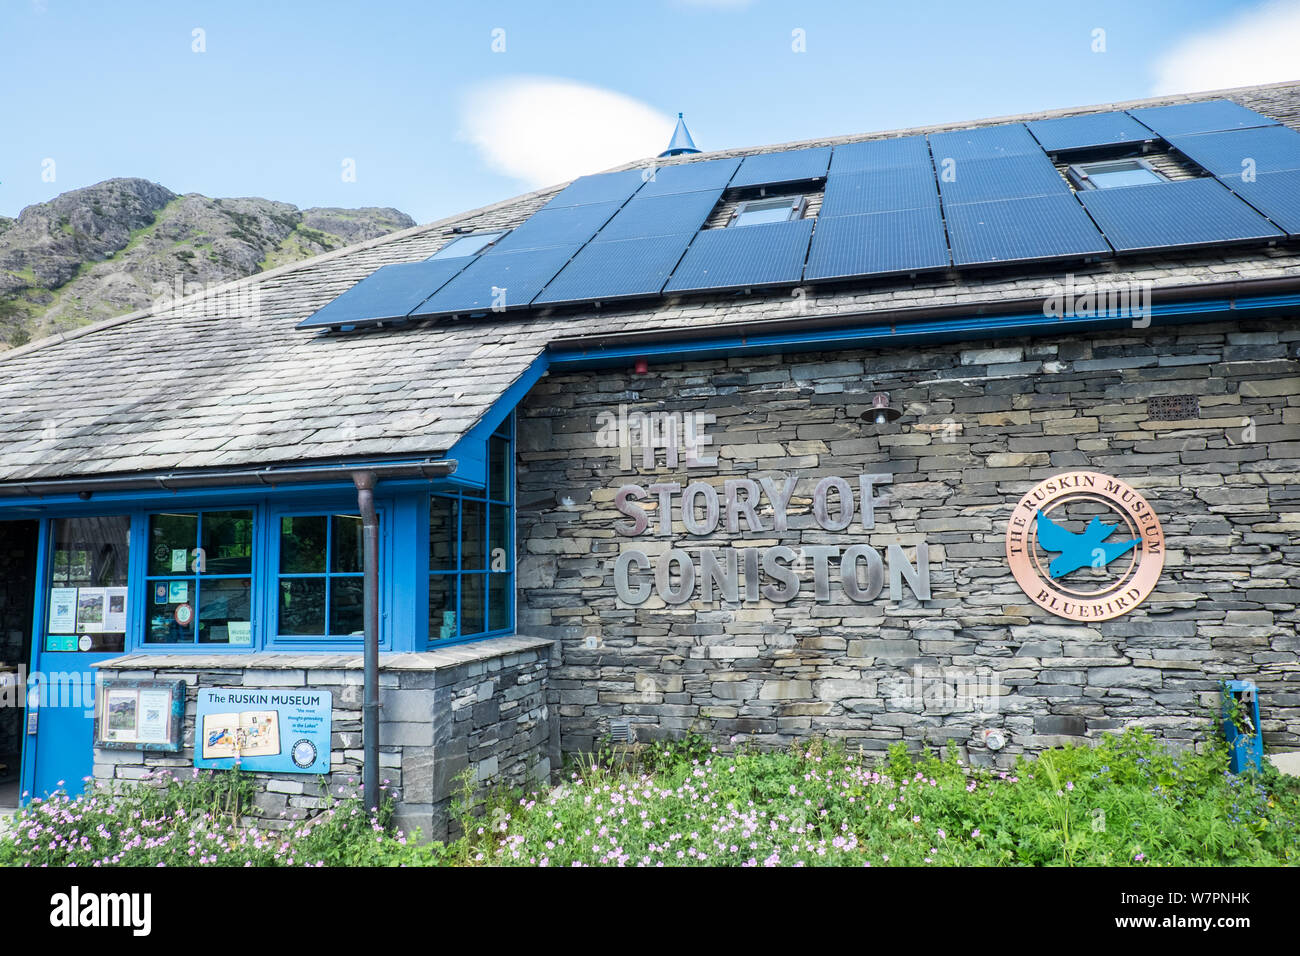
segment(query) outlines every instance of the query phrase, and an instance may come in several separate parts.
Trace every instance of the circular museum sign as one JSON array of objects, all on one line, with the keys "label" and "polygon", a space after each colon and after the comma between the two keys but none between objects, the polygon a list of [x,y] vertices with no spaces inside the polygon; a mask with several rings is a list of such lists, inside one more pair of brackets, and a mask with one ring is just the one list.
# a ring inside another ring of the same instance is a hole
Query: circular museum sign
[{"label": "circular museum sign", "polygon": [[1095,472],[1078,471],[1059,474],[1040,482],[1017,503],[1008,524],[1006,543],[1007,560],[1019,585],[1036,604],[1055,615],[1075,621],[1107,620],[1129,612],[1149,595],[1159,579],[1164,559],[1164,542],[1160,521],[1145,498],[1125,482]]}]

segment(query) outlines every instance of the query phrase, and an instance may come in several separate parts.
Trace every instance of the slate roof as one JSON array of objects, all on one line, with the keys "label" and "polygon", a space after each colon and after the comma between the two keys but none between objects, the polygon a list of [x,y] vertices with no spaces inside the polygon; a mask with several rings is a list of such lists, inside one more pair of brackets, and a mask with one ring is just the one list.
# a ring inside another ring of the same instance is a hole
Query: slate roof
[{"label": "slate roof", "polygon": [[[384,264],[424,260],[451,239],[450,229],[482,230],[519,225],[561,188],[563,184],[224,285],[197,299],[112,319],[0,354],[0,482],[377,458],[435,456],[446,452],[555,339],[637,332],[659,333],[801,316],[807,320],[942,305],[978,307],[1042,295],[1044,282],[1068,271],[1058,265],[870,281],[842,287],[811,287],[797,304],[787,292],[659,300],[622,307],[536,314],[511,314],[345,334],[309,333],[294,325]],[[1158,288],[1300,275],[1300,250],[1284,244],[1269,248],[1230,248],[1169,252],[1068,269],[1116,281],[1150,281]],[[698,161],[920,133],[1226,97],[1300,130],[1300,82],[1031,114],[907,130],[676,157],[667,163]]]}]

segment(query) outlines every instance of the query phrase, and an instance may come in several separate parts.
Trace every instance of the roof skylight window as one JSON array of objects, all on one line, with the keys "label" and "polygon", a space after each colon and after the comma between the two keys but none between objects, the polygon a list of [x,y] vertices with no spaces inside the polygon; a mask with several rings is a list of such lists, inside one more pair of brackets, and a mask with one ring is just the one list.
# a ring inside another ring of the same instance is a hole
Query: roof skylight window
[{"label": "roof skylight window", "polygon": [[435,260],[458,258],[473,256],[494,243],[505,235],[507,231],[499,231],[479,233],[462,236],[447,244],[429,259]]},{"label": "roof skylight window", "polygon": [[1145,161],[1138,159],[1119,160],[1085,163],[1071,166],[1069,171],[1070,177],[1077,187],[1083,189],[1100,189],[1160,183],[1168,180]]},{"label": "roof skylight window", "polygon": [[788,221],[801,218],[807,205],[807,200],[804,196],[783,197],[752,200],[740,203],[733,214],[728,226],[735,227]]}]

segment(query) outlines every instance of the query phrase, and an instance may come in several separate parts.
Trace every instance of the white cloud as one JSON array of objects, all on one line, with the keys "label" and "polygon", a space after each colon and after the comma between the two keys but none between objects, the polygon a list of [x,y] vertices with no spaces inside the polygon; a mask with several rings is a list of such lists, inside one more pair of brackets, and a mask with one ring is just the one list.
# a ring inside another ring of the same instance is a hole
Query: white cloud
[{"label": "white cloud", "polygon": [[676,119],[625,95],[581,83],[554,78],[522,76],[495,81],[476,88],[465,99],[461,115],[462,137],[476,146],[492,169],[524,181],[531,188],[550,185],[639,159],[654,156],[667,147]]},{"label": "white cloud", "polygon": [[1157,95],[1218,89],[1300,79],[1300,0],[1274,0],[1242,14],[1235,19],[1186,38],[1155,62],[1153,93]]}]

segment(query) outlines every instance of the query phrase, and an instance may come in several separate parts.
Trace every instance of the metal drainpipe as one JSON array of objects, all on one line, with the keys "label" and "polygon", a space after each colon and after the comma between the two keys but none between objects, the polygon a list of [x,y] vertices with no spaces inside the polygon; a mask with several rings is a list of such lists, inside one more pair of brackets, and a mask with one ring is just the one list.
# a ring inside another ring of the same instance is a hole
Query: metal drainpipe
[{"label": "metal drainpipe", "polygon": [[363,789],[366,808],[378,808],[380,799],[379,780],[379,729],[380,709],[378,679],[379,615],[378,549],[378,522],[374,504],[375,473],[368,471],[358,471],[352,476],[358,493],[358,504],[363,523],[364,588],[363,755]]}]

